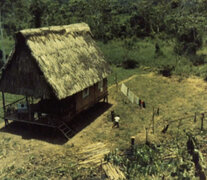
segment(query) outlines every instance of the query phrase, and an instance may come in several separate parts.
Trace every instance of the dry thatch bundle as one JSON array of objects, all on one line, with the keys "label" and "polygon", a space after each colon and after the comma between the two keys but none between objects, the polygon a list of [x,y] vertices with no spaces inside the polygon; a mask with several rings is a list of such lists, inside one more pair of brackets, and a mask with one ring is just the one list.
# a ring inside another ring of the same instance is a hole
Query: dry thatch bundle
[{"label": "dry thatch bundle", "polygon": [[97,47],[92,37],[89,26],[84,23],[75,24],[62,26],[54,26],[43,28],[22,30],[16,34],[16,45],[14,51],[9,58],[8,62],[4,68],[0,82],[0,90],[6,92],[38,97],[49,97],[54,96],[60,99],[62,99],[72,95],[98,82],[104,78],[110,73],[110,69],[108,65],[105,61],[103,55]]}]

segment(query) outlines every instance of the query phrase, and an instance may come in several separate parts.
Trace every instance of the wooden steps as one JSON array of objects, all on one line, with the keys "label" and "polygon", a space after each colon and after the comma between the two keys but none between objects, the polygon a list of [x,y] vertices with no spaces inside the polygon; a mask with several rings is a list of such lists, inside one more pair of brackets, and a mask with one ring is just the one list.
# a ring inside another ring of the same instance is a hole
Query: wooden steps
[{"label": "wooden steps", "polygon": [[62,121],[57,127],[60,132],[69,140],[70,138],[74,133],[72,129],[64,122]]}]

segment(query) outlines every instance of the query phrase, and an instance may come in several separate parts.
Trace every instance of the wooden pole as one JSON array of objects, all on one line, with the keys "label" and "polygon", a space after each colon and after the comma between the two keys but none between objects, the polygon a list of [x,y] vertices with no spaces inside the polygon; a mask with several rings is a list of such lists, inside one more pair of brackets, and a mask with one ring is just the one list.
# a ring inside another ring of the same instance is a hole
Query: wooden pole
[{"label": "wooden pole", "polygon": [[157,114],[159,117],[159,106],[157,109]]},{"label": "wooden pole", "polygon": [[3,105],[4,117],[5,115],[6,110],[5,107],[5,99],[4,92],[2,92],[2,97]]},{"label": "wooden pole", "polygon": [[153,109],[152,120],[153,128],[152,126],[153,133],[154,135],[154,106]]},{"label": "wooden pole", "polygon": [[3,90],[2,92],[2,96],[3,108],[4,116],[5,126],[9,125],[8,124],[8,121],[5,116],[6,116],[6,111],[5,102],[5,98]]},{"label": "wooden pole", "polygon": [[116,88],[118,92],[118,82],[117,73],[115,73],[115,78]]},{"label": "wooden pole", "polygon": [[26,101],[27,109],[29,116],[29,121],[31,121],[31,113],[29,105],[28,97],[26,95]]},{"label": "wooden pole", "polygon": [[196,123],[197,117],[196,118],[197,115],[195,111],[194,122],[195,123]]},{"label": "wooden pole", "polygon": [[202,115],[201,120],[201,131],[203,131],[203,125],[204,117],[204,113],[200,114]]},{"label": "wooden pole", "polygon": [[131,146],[134,146],[135,142],[135,137],[133,136],[131,136]]},{"label": "wooden pole", "polygon": [[148,140],[148,128],[144,128],[146,129],[146,145],[149,141]]}]

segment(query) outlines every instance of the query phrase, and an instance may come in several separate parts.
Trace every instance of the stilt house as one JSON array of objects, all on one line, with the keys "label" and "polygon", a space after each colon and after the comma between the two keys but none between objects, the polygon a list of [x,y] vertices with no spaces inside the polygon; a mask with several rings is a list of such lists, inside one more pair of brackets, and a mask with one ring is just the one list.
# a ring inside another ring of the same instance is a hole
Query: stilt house
[{"label": "stilt house", "polygon": [[[102,99],[107,99],[107,77],[110,73],[110,69],[102,54],[93,39],[89,26],[83,23],[69,25],[45,27],[46,28],[30,29],[22,30],[16,34],[16,42],[15,47],[2,71],[0,82],[0,90],[3,96],[4,118],[6,120],[26,121],[32,123],[44,124],[47,120],[48,125],[55,118],[69,120],[77,114],[98,102]],[[22,100],[6,106],[4,95],[5,92],[25,96],[25,104]]]}]

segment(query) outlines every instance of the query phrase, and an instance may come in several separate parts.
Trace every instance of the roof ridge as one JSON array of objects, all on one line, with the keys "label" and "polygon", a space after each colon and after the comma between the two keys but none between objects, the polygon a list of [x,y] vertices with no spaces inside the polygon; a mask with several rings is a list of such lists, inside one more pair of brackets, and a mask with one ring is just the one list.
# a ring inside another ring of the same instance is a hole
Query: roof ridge
[{"label": "roof ridge", "polygon": [[19,34],[19,33],[21,34],[26,38],[33,36],[37,36],[44,35],[52,33],[57,34],[65,34],[72,33],[85,32],[89,32],[91,33],[89,26],[85,23],[78,23],[74,24],[66,25],[56,26],[52,26],[36,28],[26,29],[22,30],[16,33]]}]

